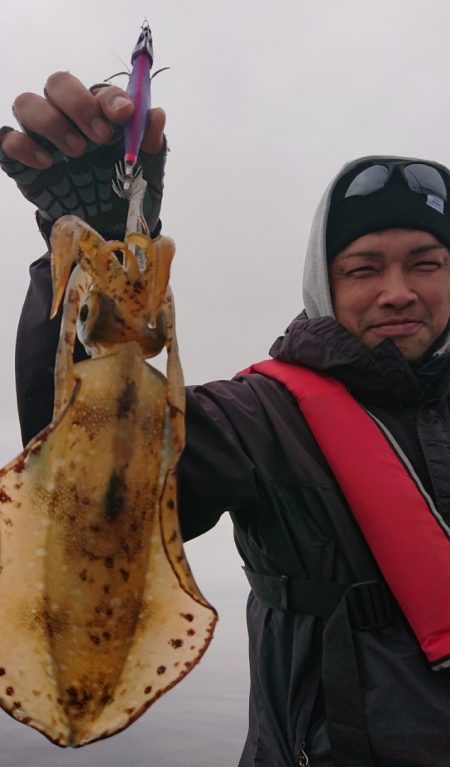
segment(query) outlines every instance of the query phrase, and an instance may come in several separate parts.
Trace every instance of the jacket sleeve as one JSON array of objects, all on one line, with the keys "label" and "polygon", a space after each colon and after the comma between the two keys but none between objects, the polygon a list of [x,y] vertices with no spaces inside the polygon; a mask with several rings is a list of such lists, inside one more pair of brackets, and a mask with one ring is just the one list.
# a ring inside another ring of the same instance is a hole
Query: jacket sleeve
[{"label": "jacket sleeve", "polygon": [[17,403],[22,439],[24,445],[51,420],[54,389],[53,378],[53,363],[59,328],[55,322],[51,323],[49,319],[51,301],[50,264],[48,259],[42,258],[30,265],[30,284],[19,321],[16,340],[15,363]]},{"label": "jacket sleeve", "polygon": [[[179,464],[179,505],[182,529],[185,539],[192,538],[213,527],[223,512],[253,505],[257,499],[256,471],[241,442],[238,429],[233,424],[242,417],[245,425],[251,428],[251,389],[234,381],[224,381],[186,389],[186,446]],[[59,334],[61,313],[53,320],[49,319],[52,292],[49,255],[35,261],[30,268],[30,284],[19,322],[16,347],[16,385],[19,417],[24,445],[52,420],[54,391],[54,363]],[[74,357],[76,361],[86,358],[84,347],[77,341]]]},{"label": "jacket sleeve", "polygon": [[[43,428],[49,424],[52,418],[54,395],[54,368],[56,351],[58,342],[62,310],[62,306],[54,320],[50,319],[52,295],[50,256],[47,254],[30,265],[30,283],[20,318],[17,332],[15,364],[16,368],[16,389],[22,440],[24,445]],[[86,358],[86,353],[77,339],[74,355],[75,362]]]},{"label": "jacket sleeve", "polygon": [[252,422],[256,416],[254,409],[254,394],[247,382],[229,381],[218,381],[186,389],[186,445],[179,464],[178,481],[182,533],[185,540],[195,537],[214,526],[224,511],[252,510],[259,502],[259,472],[245,443],[241,436],[242,432],[252,434]]}]

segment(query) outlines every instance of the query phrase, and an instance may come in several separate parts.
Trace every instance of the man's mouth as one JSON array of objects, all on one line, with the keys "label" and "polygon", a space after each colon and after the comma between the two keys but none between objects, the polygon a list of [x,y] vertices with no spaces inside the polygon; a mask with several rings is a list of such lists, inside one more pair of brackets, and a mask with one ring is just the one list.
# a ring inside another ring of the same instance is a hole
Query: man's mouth
[{"label": "man's mouth", "polygon": [[383,336],[396,337],[412,335],[422,326],[423,322],[414,318],[405,317],[397,318],[388,319],[369,325],[368,329],[376,334]]}]

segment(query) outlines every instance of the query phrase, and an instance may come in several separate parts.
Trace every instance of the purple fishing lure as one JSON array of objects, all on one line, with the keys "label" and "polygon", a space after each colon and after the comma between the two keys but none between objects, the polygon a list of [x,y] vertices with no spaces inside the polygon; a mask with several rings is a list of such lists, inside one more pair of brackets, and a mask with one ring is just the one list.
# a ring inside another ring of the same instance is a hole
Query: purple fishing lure
[{"label": "purple fishing lure", "polygon": [[144,20],[138,40],[133,50],[131,58],[132,70],[127,89],[127,93],[134,103],[134,111],[132,117],[125,123],[124,130],[125,136],[124,172],[123,186],[126,191],[130,186],[136,164],[141,143],[147,125],[149,112],[151,105],[151,78],[150,73],[153,62],[153,48],[151,31],[148,22]]}]

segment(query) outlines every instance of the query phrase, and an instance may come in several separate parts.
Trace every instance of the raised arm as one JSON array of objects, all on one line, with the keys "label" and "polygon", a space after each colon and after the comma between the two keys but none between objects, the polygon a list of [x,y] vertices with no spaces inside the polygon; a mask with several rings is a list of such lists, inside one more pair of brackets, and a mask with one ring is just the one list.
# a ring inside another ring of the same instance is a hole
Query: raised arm
[{"label": "raised arm", "polygon": [[[30,93],[19,96],[15,102],[15,110],[24,130],[3,132],[1,163],[4,169],[15,179],[24,195],[38,207],[38,223],[47,238],[54,219],[66,213],[76,213],[108,239],[119,238],[125,227],[126,212],[124,202],[110,192],[115,163],[123,157],[123,133],[120,127],[133,111],[126,93],[115,86],[100,88],[93,94],[70,74],[58,73],[49,78],[45,98]],[[247,457],[226,406],[230,393],[236,400],[236,418],[239,414],[242,400],[242,415],[248,414],[253,395],[246,387],[230,382],[187,391],[186,448],[180,463],[180,483],[181,519],[185,537],[193,537],[212,527],[226,509],[252,506],[258,499],[254,467]],[[50,320],[52,295],[49,254],[32,263],[30,270],[30,284],[18,328],[16,352],[16,379],[19,413],[24,444],[49,423],[52,416],[54,396],[54,364],[60,324],[59,319]],[[143,167],[149,190],[145,205],[147,223],[153,231],[157,228],[161,203],[165,154],[164,124],[165,115],[162,109],[153,109],[143,141],[140,163]],[[44,204],[50,195],[54,196],[70,184],[78,184],[78,191],[74,198],[81,210],[73,209],[72,195],[60,197],[49,206]],[[92,142],[92,124],[99,120],[106,131],[102,144]],[[67,143],[68,132],[83,142],[78,151],[70,150]],[[75,348],[75,362],[87,356],[78,341]],[[36,155],[41,151],[46,160],[39,169]],[[88,198],[98,204],[94,211]]]},{"label": "raised arm", "polygon": [[[133,113],[133,104],[126,92],[114,85],[89,89],[68,72],[57,72],[48,78],[44,91],[45,97],[32,93],[23,93],[15,99],[13,110],[22,129],[2,128],[0,135],[0,165],[7,174],[15,180],[20,191],[35,206],[38,225],[47,242],[55,220],[66,214],[78,215],[108,239],[119,239],[124,234],[128,203],[114,194],[111,184],[117,164],[124,156],[123,125]],[[53,367],[59,331],[59,320],[49,320],[51,301],[50,260],[48,253],[30,266],[31,281],[19,324],[16,351],[16,374],[19,414],[24,444],[50,421],[53,403]],[[139,158],[147,184],[144,211],[150,231],[158,231],[162,195],[166,148],[164,135],[165,113],[161,108],[151,110]],[[85,356],[83,348],[77,343],[75,358],[80,359]]]}]

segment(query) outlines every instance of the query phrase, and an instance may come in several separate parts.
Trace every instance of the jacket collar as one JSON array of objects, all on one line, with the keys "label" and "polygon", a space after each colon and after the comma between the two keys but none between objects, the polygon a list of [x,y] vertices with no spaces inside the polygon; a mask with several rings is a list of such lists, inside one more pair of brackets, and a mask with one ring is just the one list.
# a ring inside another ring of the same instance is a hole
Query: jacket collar
[{"label": "jacket collar", "polygon": [[418,404],[429,399],[439,399],[447,394],[450,387],[450,354],[438,356],[431,354],[417,366],[410,364],[389,338],[370,350],[333,318],[328,316],[309,319],[303,311],[289,326],[284,336],[279,337],[269,350],[271,356],[282,361],[305,365],[342,381],[356,398],[364,402],[402,407]]}]

